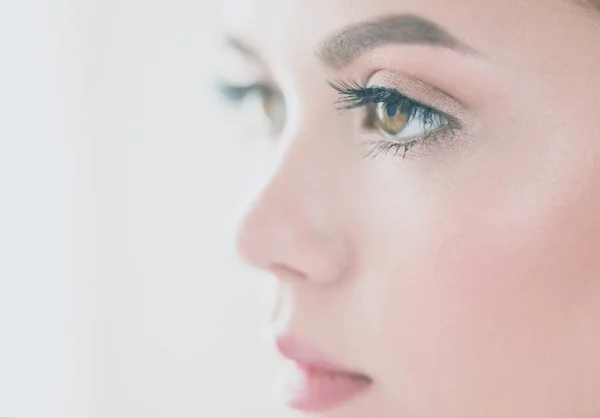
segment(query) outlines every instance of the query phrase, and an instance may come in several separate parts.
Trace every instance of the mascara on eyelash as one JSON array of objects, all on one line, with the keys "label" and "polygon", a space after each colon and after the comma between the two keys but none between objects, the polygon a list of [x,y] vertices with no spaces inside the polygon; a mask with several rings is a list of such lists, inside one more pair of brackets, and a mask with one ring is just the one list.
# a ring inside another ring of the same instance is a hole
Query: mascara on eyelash
[{"label": "mascara on eyelash", "polygon": [[440,123],[442,119],[452,121],[453,118],[433,108],[408,97],[395,90],[390,88],[377,86],[369,87],[354,81],[337,80],[328,82],[329,86],[333,88],[340,96],[337,102],[341,109],[353,109],[367,106],[370,104],[383,104],[388,108],[395,108],[407,115],[407,123],[411,123],[414,119],[418,117],[422,118],[424,126],[434,126]]}]

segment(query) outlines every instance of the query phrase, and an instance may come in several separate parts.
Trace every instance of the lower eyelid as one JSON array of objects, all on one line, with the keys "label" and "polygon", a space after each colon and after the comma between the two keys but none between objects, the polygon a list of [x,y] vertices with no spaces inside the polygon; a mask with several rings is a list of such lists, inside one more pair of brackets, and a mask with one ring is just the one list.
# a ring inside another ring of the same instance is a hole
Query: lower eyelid
[{"label": "lower eyelid", "polygon": [[[361,141],[361,145],[363,156],[367,157],[372,156],[384,156],[387,154],[393,154],[398,157],[403,158],[409,158],[413,155],[423,158],[439,149],[443,146],[452,145],[457,136],[456,128],[450,124],[445,126],[420,137],[416,137],[394,140],[394,138],[386,135],[382,132],[371,132]],[[382,149],[387,152],[381,152]]]}]

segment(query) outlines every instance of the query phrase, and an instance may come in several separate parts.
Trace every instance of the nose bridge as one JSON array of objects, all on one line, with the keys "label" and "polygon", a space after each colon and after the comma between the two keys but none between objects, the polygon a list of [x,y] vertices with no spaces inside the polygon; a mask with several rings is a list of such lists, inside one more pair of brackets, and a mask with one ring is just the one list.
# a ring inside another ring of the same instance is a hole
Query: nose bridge
[{"label": "nose bridge", "polygon": [[344,239],[344,234],[335,209],[343,198],[343,188],[335,171],[343,165],[335,159],[320,140],[308,132],[298,130],[295,135],[281,140],[281,147],[274,165],[261,179],[239,218],[236,233],[236,245],[238,253],[248,263],[278,276],[303,278],[320,283],[331,283],[340,278],[347,267],[348,259],[348,244]]}]

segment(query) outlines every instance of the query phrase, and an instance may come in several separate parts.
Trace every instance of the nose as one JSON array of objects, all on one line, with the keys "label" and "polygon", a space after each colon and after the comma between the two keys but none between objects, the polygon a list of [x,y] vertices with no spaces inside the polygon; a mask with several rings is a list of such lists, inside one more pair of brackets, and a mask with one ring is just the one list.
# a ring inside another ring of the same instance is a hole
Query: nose
[{"label": "nose", "polygon": [[278,160],[274,167],[260,182],[238,216],[235,231],[235,245],[238,255],[248,264],[276,276],[279,280],[293,280],[318,285],[332,285],[342,280],[348,272],[350,258],[348,242],[344,237],[339,214],[341,203],[339,176],[333,171],[335,164],[315,155],[310,144],[298,143],[288,149]]}]

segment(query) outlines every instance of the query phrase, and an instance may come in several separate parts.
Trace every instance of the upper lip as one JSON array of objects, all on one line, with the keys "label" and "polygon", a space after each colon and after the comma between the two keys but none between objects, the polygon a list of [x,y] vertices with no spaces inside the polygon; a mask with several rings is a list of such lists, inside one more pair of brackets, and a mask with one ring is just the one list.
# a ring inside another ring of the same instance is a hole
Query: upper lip
[{"label": "upper lip", "polygon": [[299,366],[323,370],[334,373],[351,375],[359,377],[368,378],[367,376],[359,372],[350,369],[334,361],[317,349],[293,336],[286,335],[277,337],[276,342],[277,347],[282,356],[292,361],[296,362]]}]

